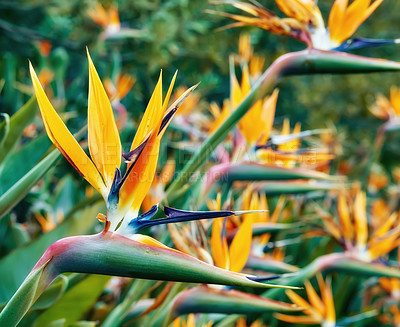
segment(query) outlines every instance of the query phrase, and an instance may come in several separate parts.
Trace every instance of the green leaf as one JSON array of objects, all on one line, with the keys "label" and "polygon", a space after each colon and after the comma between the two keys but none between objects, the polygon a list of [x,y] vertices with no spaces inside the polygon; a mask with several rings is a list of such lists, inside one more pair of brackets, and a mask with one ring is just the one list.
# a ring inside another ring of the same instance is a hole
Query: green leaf
[{"label": "green leaf", "polygon": [[245,267],[253,270],[260,271],[265,271],[270,273],[281,274],[295,272],[299,270],[297,267],[286,263],[282,261],[278,261],[273,259],[268,258],[264,258],[256,256],[249,256]]},{"label": "green leaf", "polygon": [[0,325],[5,326],[16,326],[20,321],[41,293],[51,281],[52,277],[47,266],[51,260],[50,258],[30,273],[13,296],[6,307],[0,312]]},{"label": "green leaf", "polygon": [[51,244],[64,237],[80,234],[85,234],[91,231],[96,222],[95,218],[98,212],[104,211],[104,203],[96,197],[97,203],[94,205],[86,199],[84,205],[78,204],[76,208],[72,209],[72,212],[66,220],[49,233],[45,234],[25,247],[17,249],[5,257],[0,260],[0,279],[3,281],[0,284],[0,303],[4,303],[8,301],[24,280],[39,259]]},{"label": "green leaf", "polygon": [[187,290],[179,294],[175,299],[172,308],[172,315],[175,317],[186,314],[193,313],[200,313],[253,314],[259,314],[269,312],[293,312],[300,311],[298,307],[292,304],[266,299],[255,295],[249,294],[234,290],[215,289],[206,286],[202,286]]},{"label": "green leaf", "polygon": [[46,327],[64,327],[65,325],[66,319],[64,318],[62,319],[60,319],[52,322],[46,325]]},{"label": "green leaf", "polygon": [[267,195],[293,194],[299,194],[317,191],[324,191],[340,189],[344,187],[344,183],[336,183],[320,181],[282,181],[278,182],[265,182],[260,186],[259,190]]},{"label": "green leaf", "polygon": [[17,151],[8,156],[2,163],[0,166],[0,195],[2,195],[20,180],[28,171],[32,169],[35,165],[46,153],[50,147],[51,143],[46,134],[41,136],[33,140],[22,147]]},{"label": "green leaf", "polygon": [[[276,283],[287,285],[299,285],[317,274],[317,273],[325,271],[337,271],[342,272],[359,277],[359,276],[370,277],[374,276],[379,277],[400,278],[400,270],[396,267],[389,267],[382,264],[366,262],[350,256],[346,253],[339,252],[325,255],[319,257],[305,267],[294,273],[289,277],[280,278],[275,280]],[[273,290],[267,291],[261,296],[273,299],[278,298],[282,293],[279,288]]]},{"label": "green leaf", "polygon": [[31,309],[33,310],[38,309],[46,309],[50,307],[59,300],[66,290],[68,286],[68,279],[66,276],[60,275],[40,296],[36,302],[34,304]]},{"label": "green leaf", "polygon": [[60,156],[60,152],[56,149],[51,152],[28,172],[0,197],[0,217],[4,216],[7,212],[13,208],[22,198],[24,198],[29,191],[44,175],[49,169],[53,166]]},{"label": "green leaf", "polygon": [[5,143],[7,140],[10,128],[10,116],[6,113],[1,113],[1,116],[3,116],[5,125],[2,132],[3,135],[1,135],[2,138],[0,142],[0,148],[4,147]]},{"label": "green leaf", "polygon": [[[25,128],[32,122],[38,111],[38,107],[35,98],[31,98],[28,102],[11,117],[8,125],[6,120],[0,124],[0,134],[4,135],[4,139],[0,142],[0,164],[12,150],[19,141],[22,134]],[[7,134],[7,129],[9,129]]]},{"label": "green leaf", "polygon": [[69,327],[95,327],[97,326],[97,322],[89,321],[79,321],[72,323],[67,326]]},{"label": "green leaf", "polygon": [[35,326],[45,326],[53,321],[65,318],[65,323],[68,325],[77,321],[92,307],[102,292],[105,286],[111,277],[98,275],[92,275],[68,290],[62,298],[50,308],[42,313],[37,320]]},{"label": "green leaf", "polygon": [[228,167],[225,167],[224,171],[220,171],[221,174],[217,175],[225,182],[230,183],[236,181],[260,181],[283,180],[305,179],[328,180],[334,180],[339,178],[337,176],[333,176],[317,171],[300,168],[289,168],[258,164],[259,163],[244,163],[240,164],[233,164]]},{"label": "green leaf", "polygon": [[[301,222],[295,223],[254,223],[252,227],[253,232],[253,236],[259,236],[264,234],[273,232],[289,230],[294,231],[298,231],[298,228],[302,227],[306,224],[305,223],[300,221]],[[230,235],[228,236],[233,238],[234,234]]]}]

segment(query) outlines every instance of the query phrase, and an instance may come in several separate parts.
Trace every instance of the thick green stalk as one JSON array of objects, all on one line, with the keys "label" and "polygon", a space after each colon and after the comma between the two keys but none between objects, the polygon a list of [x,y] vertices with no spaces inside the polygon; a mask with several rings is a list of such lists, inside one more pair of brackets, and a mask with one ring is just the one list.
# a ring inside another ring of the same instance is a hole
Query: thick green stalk
[{"label": "thick green stalk", "polygon": [[280,57],[270,66],[253,86],[251,91],[243,100],[239,105],[212,135],[207,138],[198,151],[187,163],[177,177],[170,185],[166,192],[166,199],[168,203],[173,203],[177,198],[175,194],[186,184],[197,170],[205,161],[208,157],[225,138],[228,134],[253,105],[258,100],[271,93],[283,77],[295,75],[316,74],[323,74],[327,73],[334,74],[365,73],[389,71],[395,71],[400,70],[400,64],[394,62],[357,56],[333,51],[324,51],[313,49],[308,49],[302,51],[286,54]]}]

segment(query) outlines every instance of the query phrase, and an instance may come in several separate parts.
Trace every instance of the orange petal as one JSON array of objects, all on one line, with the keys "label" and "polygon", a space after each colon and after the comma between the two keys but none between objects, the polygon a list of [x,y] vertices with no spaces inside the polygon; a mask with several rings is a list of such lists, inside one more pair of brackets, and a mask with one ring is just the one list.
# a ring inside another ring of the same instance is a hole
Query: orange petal
[{"label": "orange petal", "polygon": [[358,192],[355,199],[354,208],[354,216],[356,231],[356,237],[357,245],[359,249],[364,249],[367,243],[368,235],[368,229],[366,211],[366,196],[364,192]]},{"label": "orange petal", "polygon": [[30,65],[30,73],[36,96],[44,123],[48,136],[53,143],[77,171],[106,199],[106,188],[103,182],[100,174],[93,163],[86,154],[67,128],[51,104],[43,89],[31,64]]},{"label": "orange petal", "polygon": [[116,168],[120,167],[121,161],[122,149],[119,135],[117,127],[110,102],[90,56],[88,49],[87,51],[89,66],[89,85],[88,108],[88,139],[90,154],[98,170],[102,175],[108,189],[110,189],[112,184]]},{"label": "orange petal", "polygon": [[326,285],[321,291],[322,298],[325,305],[326,312],[325,316],[325,320],[329,322],[334,323],[336,320],[334,302],[332,292],[331,284],[331,280],[329,279],[328,278]]},{"label": "orange petal", "polygon": [[311,305],[323,316],[325,315],[325,309],[324,304],[309,281],[306,281],[305,284],[307,295]]},{"label": "orange petal", "polygon": [[214,219],[212,227],[211,238],[210,243],[211,247],[211,251],[214,262],[216,266],[224,269],[228,269],[229,267],[228,244],[227,246],[226,238],[221,236],[222,229],[221,225],[223,219]]},{"label": "orange petal", "polygon": [[352,225],[351,223],[349,210],[345,197],[342,193],[340,193],[338,199],[338,211],[342,229],[343,231],[343,235],[346,241],[350,242],[352,240],[353,234]]},{"label": "orange petal", "polygon": [[253,221],[251,217],[246,217],[243,222],[240,226],[237,233],[233,239],[229,249],[230,267],[230,271],[238,272],[242,270],[246,263],[250,252],[251,247],[252,235],[252,221]]},{"label": "orange petal", "polygon": [[290,323],[297,324],[317,324],[321,322],[321,320],[314,317],[304,316],[294,316],[283,314],[275,314],[275,317],[280,320],[283,321]]}]

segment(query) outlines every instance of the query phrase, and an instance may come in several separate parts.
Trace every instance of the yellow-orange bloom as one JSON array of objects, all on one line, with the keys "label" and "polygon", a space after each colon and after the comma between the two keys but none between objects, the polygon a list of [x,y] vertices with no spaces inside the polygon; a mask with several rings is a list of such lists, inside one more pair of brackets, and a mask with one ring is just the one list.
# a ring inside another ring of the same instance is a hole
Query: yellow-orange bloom
[{"label": "yellow-orange bloom", "polygon": [[262,321],[261,320],[257,320],[253,322],[249,325],[248,326],[245,318],[239,318],[235,325],[235,327],[265,327],[266,325],[262,323]]},{"label": "yellow-orange bloom", "polygon": [[229,116],[230,112],[230,107],[229,100],[225,100],[221,109],[216,102],[210,103],[209,110],[213,117],[213,119],[211,123],[209,123],[209,127],[208,131],[211,135],[217,128],[221,126],[221,125],[226,119]]},{"label": "yellow-orange bloom", "polygon": [[277,319],[290,323],[297,324],[319,324],[325,327],[334,327],[336,322],[336,317],[331,285],[330,279],[325,282],[321,275],[317,275],[317,278],[321,296],[319,296],[309,281],[305,282],[306,293],[307,291],[308,302],[293,291],[289,290],[285,292],[292,302],[300,307],[304,308],[305,316],[294,316],[282,314],[277,314],[275,315]]},{"label": "yellow-orange bloom", "polygon": [[[196,323],[195,315],[192,313],[188,315],[186,319],[179,317],[174,319],[174,320],[170,326],[171,327],[195,327],[197,326]],[[210,322],[204,323],[200,326],[202,327],[212,327],[214,322],[212,321],[208,321]]]},{"label": "yellow-orange bloom", "polygon": [[250,77],[253,79],[257,79],[261,75],[264,70],[265,58],[254,54],[251,44],[251,39],[249,34],[242,33],[239,38],[239,61],[244,65],[248,65]]},{"label": "yellow-orange bloom", "polygon": [[115,83],[111,81],[112,80],[108,78],[104,80],[104,86],[108,96],[111,102],[115,101],[116,100],[120,101],[121,100],[129,93],[136,81],[137,80],[133,77],[129,75],[123,74],[118,74],[117,78]]},{"label": "yellow-orange bloom", "polygon": [[44,91],[31,64],[30,66],[31,76],[35,92],[48,136],[54,144],[79,173],[102,195],[107,205],[107,222],[106,227],[114,231],[121,225],[122,232],[131,219],[136,217],[142,202],[152,183],[155,173],[159,151],[160,141],[171,119],[181,103],[194,88],[188,90],[167,110],[169,100],[175,80],[176,74],[173,78],[164,101],[162,97],[162,83],[161,74],[134,139],[129,153],[123,154],[128,164],[126,175],[122,177],[119,168],[121,164],[122,149],[117,127],[109,100],[88,52],[89,70],[88,124],[88,141],[91,158],[89,158],[67,128],[51,104]]},{"label": "yellow-orange bloom", "polygon": [[335,48],[339,46],[354,34],[358,28],[376,9],[384,0],[354,0],[350,5],[348,0],[335,0],[330,12],[327,29],[325,27],[324,22],[319,8],[314,0],[275,0],[280,9],[289,18],[280,18],[274,13],[264,8],[257,3],[253,4],[235,0],[223,0],[222,3],[230,4],[248,15],[241,15],[215,12],[211,12],[238,21],[226,27],[239,27],[249,25],[258,27],[276,34],[289,36],[297,39],[305,43],[310,47],[326,50]]},{"label": "yellow-orange bloom", "polygon": [[156,174],[152,184],[142,203],[142,211],[145,212],[149,210],[155,204],[160,202],[164,197],[164,191],[166,186],[172,179],[175,172],[175,161],[171,160],[167,161],[159,175]]},{"label": "yellow-orange bloom", "polygon": [[370,112],[378,118],[388,120],[398,119],[400,116],[400,90],[397,86],[392,86],[390,90],[390,97],[389,99],[382,95],[378,95],[376,101],[375,105],[370,107]]},{"label": "yellow-orange bloom", "polygon": [[390,278],[383,277],[379,278],[379,283],[382,288],[387,292],[389,293],[392,298],[396,300],[400,300],[400,280],[396,278]]},{"label": "yellow-orange bloom", "polygon": [[329,16],[328,26],[331,42],[335,45],[340,45],[354,34],[359,27],[376,9],[384,0],[355,0],[349,6],[349,0],[335,0]]},{"label": "yellow-orange bloom", "polygon": [[[275,113],[276,104],[279,92],[276,89],[271,96],[267,97],[263,100],[258,100],[247,112],[239,122],[238,125],[240,131],[248,143],[248,144],[253,145],[261,138],[268,138],[271,129],[273,124]],[[231,95],[230,104],[234,110],[251,91],[251,87],[249,70],[247,66],[244,66],[242,73],[242,79],[240,85],[235,75],[231,75]]]},{"label": "yellow-orange bloom", "polygon": [[338,212],[340,224],[335,221],[331,216],[324,217],[323,221],[327,230],[340,243],[344,245],[346,251],[352,254],[360,260],[371,261],[375,260],[388,253],[400,244],[400,227],[398,214],[394,213],[382,220],[379,225],[377,223],[373,231],[369,232],[369,228],[368,223],[366,207],[366,196],[364,192],[358,191],[354,200],[350,197],[346,197],[344,194],[340,194],[338,200]]},{"label": "yellow-orange bloom", "polygon": [[[277,222],[282,212],[285,202],[285,198],[282,194],[279,198],[274,211],[273,211],[272,215],[270,214],[266,195],[263,193],[259,194],[257,191],[255,191],[252,185],[249,185],[243,193],[243,210],[260,211],[262,212],[255,212],[244,215],[246,217],[250,217],[252,221],[254,226],[258,224],[269,223],[273,224]],[[263,247],[267,244],[271,236],[270,232],[262,235],[257,239],[257,243],[259,247]]]},{"label": "yellow-orange bloom", "polygon": [[56,228],[57,224],[63,221],[64,217],[62,212],[60,211],[56,213],[56,217],[54,218],[51,214],[47,213],[45,217],[39,213],[35,214],[35,217],[39,223],[44,233],[47,233],[51,231]]},{"label": "yellow-orange bloom", "polygon": [[293,167],[296,165],[313,167],[325,164],[336,157],[327,151],[310,149],[310,150],[300,152],[301,140],[301,126],[298,122],[290,133],[290,123],[288,119],[285,119],[282,127],[281,134],[283,140],[287,137],[287,141],[281,141],[277,146],[277,151],[267,146],[268,137],[263,137],[258,144],[260,147],[257,151],[257,157],[264,163],[287,167]]},{"label": "yellow-orange bloom", "polygon": [[113,6],[110,6],[106,12],[106,9],[99,3],[93,8],[88,10],[87,14],[94,22],[105,29],[110,31],[113,30],[118,31],[120,28],[120,22],[117,7]]},{"label": "yellow-orange bloom", "polygon": [[[213,259],[216,266],[235,272],[240,272],[245,265],[251,248],[252,234],[252,216],[243,217],[243,220],[231,242],[229,248],[226,237],[223,232],[223,219],[220,218],[214,219],[212,227],[211,238],[211,250]],[[221,206],[221,197],[219,193],[212,210],[220,210]]]}]

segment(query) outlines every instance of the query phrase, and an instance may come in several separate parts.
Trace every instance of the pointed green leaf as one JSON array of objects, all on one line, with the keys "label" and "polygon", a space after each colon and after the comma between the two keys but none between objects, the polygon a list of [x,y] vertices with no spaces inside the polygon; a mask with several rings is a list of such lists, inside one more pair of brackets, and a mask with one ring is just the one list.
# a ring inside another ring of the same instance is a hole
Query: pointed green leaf
[{"label": "pointed green leaf", "polygon": [[0,197],[0,217],[3,216],[17,204],[29,191],[44,175],[55,163],[60,156],[60,152],[56,149],[51,152],[28,172],[17,182]]},{"label": "pointed green leaf", "polygon": [[[223,164],[215,166],[208,171],[204,186],[205,190],[209,190],[212,184],[218,181],[225,183],[231,183],[235,181],[270,181],[301,180],[306,180],[310,179],[315,180],[336,181],[344,179],[340,176],[333,176],[320,172],[302,168],[293,168],[279,167],[271,165],[265,165],[255,162],[246,162],[242,163]],[[290,188],[300,187],[306,183],[300,183],[292,182],[292,184],[286,184]],[[279,192],[279,186],[283,189],[285,184],[279,185],[279,183],[274,183]],[[306,185],[313,185],[311,183]]]},{"label": "pointed green leaf", "polygon": [[200,313],[253,314],[260,314],[268,312],[295,312],[301,310],[295,305],[267,299],[254,295],[234,290],[216,289],[205,286],[201,286],[184,291],[175,298],[172,310],[172,315],[175,317],[186,314],[193,313]]},{"label": "pointed green leaf", "polygon": [[280,181],[278,182],[268,182],[262,183],[258,189],[267,195],[293,194],[299,194],[317,191],[325,191],[332,190],[341,189],[346,186],[342,183],[336,183],[320,181]]},{"label": "pointed green leaf", "polygon": [[75,209],[72,209],[72,213],[67,215],[64,221],[53,230],[48,233],[43,235],[26,246],[15,250],[5,257],[0,260],[0,279],[3,281],[0,284],[0,303],[4,303],[8,301],[24,280],[36,263],[51,244],[64,237],[79,234],[85,234],[91,231],[96,222],[94,218],[98,212],[104,212],[104,206],[103,201],[95,196],[96,204],[86,199],[83,204],[79,203]]},{"label": "pointed green leaf", "polygon": [[298,267],[288,264],[282,261],[278,261],[273,259],[267,258],[263,258],[256,256],[249,256],[245,267],[253,270],[269,272],[270,273],[279,274],[290,273],[298,271],[299,269]]},{"label": "pointed green leaf", "polygon": [[0,164],[12,150],[19,141],[22,134],[24,130],[33,120],[38,111],[38,107],[34,98],[31,98],[28,102],[11,117],[8,125],[6,120],[0,124],[0,135],[3,135],[4,139],[3,138],[0,144]]},{"label": "pointed green leaf", "polygon": [[6,307],[0,312],[0,326],[16,326],[20,321],[41,293],[51,282],[54,278],[47,267],[51,259],[43,262],[28,275],[28,276],[8,303]]},{"label": "pointed green leaf", "polygon": [[51,143],[47,136],[43,134],[28,143],[7,157],[0,165],[0,196],[2,195],[13,186],[28,172],[33,168],[46,153],[50,147]]},{"label": "pointed green leaf", "polygon": [[68,285],[68,278],[62,275],[60,275],[40,296],[36,302],[34,304],[31,309],[33,310],[38,309],[45,309],[52,306],[55,303],[59,300],[66,290]]},{"label": "pointed green leaf", "polygon": [[281,231],[288,230],[298,230],[298,228],[303,226],[306,224],[303,222],[299,222],[297,223],[254,223],[252,227],[253,232],[253,236],[257,236],[262,235],[266,233]]},{"label": "pointed green leaf", "polygon": [[[34,271],[43,265],[47,265],[45,271],[47,275],[45,280],[47,285],[58,275],[65,272],[74,272],[159,280],[240,286],[267,288],[289,288],[282,285],[274,285],[257,282],[255,277],[232,272],[215,267],[188,255],[169,248],[150,245],[135,241],[111,232],[105,231],[99,234],[87,236],[78,236],[61,239],[50,246],[35,266]],[[8,321],[9,313],[18,311],[19,315],[13,318],[10,327],[15,326],[22,318],[33,302],[22,301],[23,297],[18,293],[23,292],[20,288],[6,306],[0,315],[0,324]],[[39,295],[44,289],[42,283],[35,294]],[[25,280],[22,286],[29,282]],[[297,289],[299,287],[288,287]]]},{"label": "pointed green leaf", "polygon": [[367,262],[353,258],[343,258],[339,260],[333,260],[326,268],[326,270],[339,271],[358,276],[364,276],[369,277],[373,276],[378,277],[383,277],[400,278],[400,270],[396,267],[390,267],[380,263],[373,263]]},{"label": "pointed green leaf", "polygon": [[40,315],[36,322],[36,326],[45,326],[53,321],[64,318],[66,319],[65,323],[68,325],[77,321],[82,318],[85,313],[92,307],[102,292],[106,284],[110,278],[109,276],[92,275],[85,279],[81,282],[77,284],[65,293],[59,301]]}]

